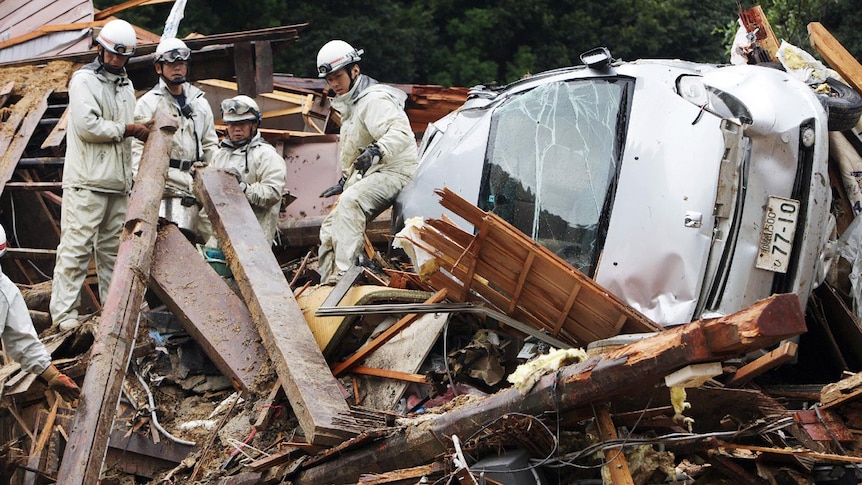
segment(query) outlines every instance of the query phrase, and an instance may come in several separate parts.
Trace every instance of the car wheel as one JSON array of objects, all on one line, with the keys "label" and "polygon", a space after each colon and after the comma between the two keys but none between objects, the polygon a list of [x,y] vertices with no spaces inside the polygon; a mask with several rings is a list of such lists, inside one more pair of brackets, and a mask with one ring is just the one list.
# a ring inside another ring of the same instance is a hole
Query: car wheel
[{"label": "car wheel", "polygon": [[828,131],[844,131],[849,130],[856,126],[862,114],[862,96],[851,87],[844,83],[835,79],[827,78],[826,83],[829,88],[829,93],[818,93],[818,98],[826,109],[828,114]]}]

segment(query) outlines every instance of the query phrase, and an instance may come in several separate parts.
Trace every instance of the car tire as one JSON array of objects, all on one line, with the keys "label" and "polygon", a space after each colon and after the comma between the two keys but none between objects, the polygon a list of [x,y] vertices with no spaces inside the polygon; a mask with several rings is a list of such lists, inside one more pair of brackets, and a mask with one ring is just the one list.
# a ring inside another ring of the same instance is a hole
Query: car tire
[{"label": "car tire", "polygon": [[830,89],[830,93],[817,93],[818,98],[828,113],[828,131],[844,131],[849,130],[856,126],[862,114],[862,96],[851,87],[843,82],[827,77],[826,82]]}]

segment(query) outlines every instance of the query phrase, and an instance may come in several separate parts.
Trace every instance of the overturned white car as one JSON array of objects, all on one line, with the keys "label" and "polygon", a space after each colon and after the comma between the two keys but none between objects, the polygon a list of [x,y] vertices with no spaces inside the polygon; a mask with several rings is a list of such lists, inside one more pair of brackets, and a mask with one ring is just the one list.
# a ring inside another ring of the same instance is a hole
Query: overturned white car
[{"label": "overturned white car", "polygon": [[[782,71],[759,66],[717,66],[678,61],[612,62],[607,49],[597,49],[583,56],[586,65],[540,73],[498,89],[475,87],[463,107],[429,126],[422,143],[420,164],[415,181],[401,192],[395,207],[396,221],[412,217],[439,217],[443,211],[433,190],[446,186],[485,210],[493,211],[594,279],[623,300],[660,324],[671,325],[739,310],[773,293],[796,292],[804,306],[812,289],[823,280],[828,267],[835,224],[830,212],[831,194],[827,170],[827,114],[811,88]],[[450,213],[465,228],[470,226]]]}]

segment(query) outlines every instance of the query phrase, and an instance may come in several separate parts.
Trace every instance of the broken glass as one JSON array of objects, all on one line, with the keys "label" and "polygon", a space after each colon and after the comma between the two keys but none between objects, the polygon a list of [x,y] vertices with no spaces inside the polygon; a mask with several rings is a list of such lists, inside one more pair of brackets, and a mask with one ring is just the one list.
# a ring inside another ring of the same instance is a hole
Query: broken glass
[{"label": "broken glass", "polygon": [[598,256],[597,237],[603,209],[616,172],[617,154],[615,148],[618,141],[617,127],[625,86],[621,83],[606,79],[591,79],[545,84],[511,99],[495,111],[484,169],[479,201],[481,208],[495,213],[585,273],[591,274]]}]

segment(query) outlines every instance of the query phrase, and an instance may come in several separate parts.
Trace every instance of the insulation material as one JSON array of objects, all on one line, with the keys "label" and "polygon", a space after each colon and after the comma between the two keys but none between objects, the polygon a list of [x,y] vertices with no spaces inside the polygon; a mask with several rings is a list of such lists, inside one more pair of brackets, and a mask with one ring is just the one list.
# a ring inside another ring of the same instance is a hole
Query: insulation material
[{"label": "insulation material", "polygon": [[538,356],[538,357],[519,366],[507,379],[511,383],[519,390],[522,395],[526,395],[539,380],[543,376],[555,371],[563,366],[580,362],[586,360],[587,354],[583,349],[577,348],[568,349],[554,350],[547,354]]}]

